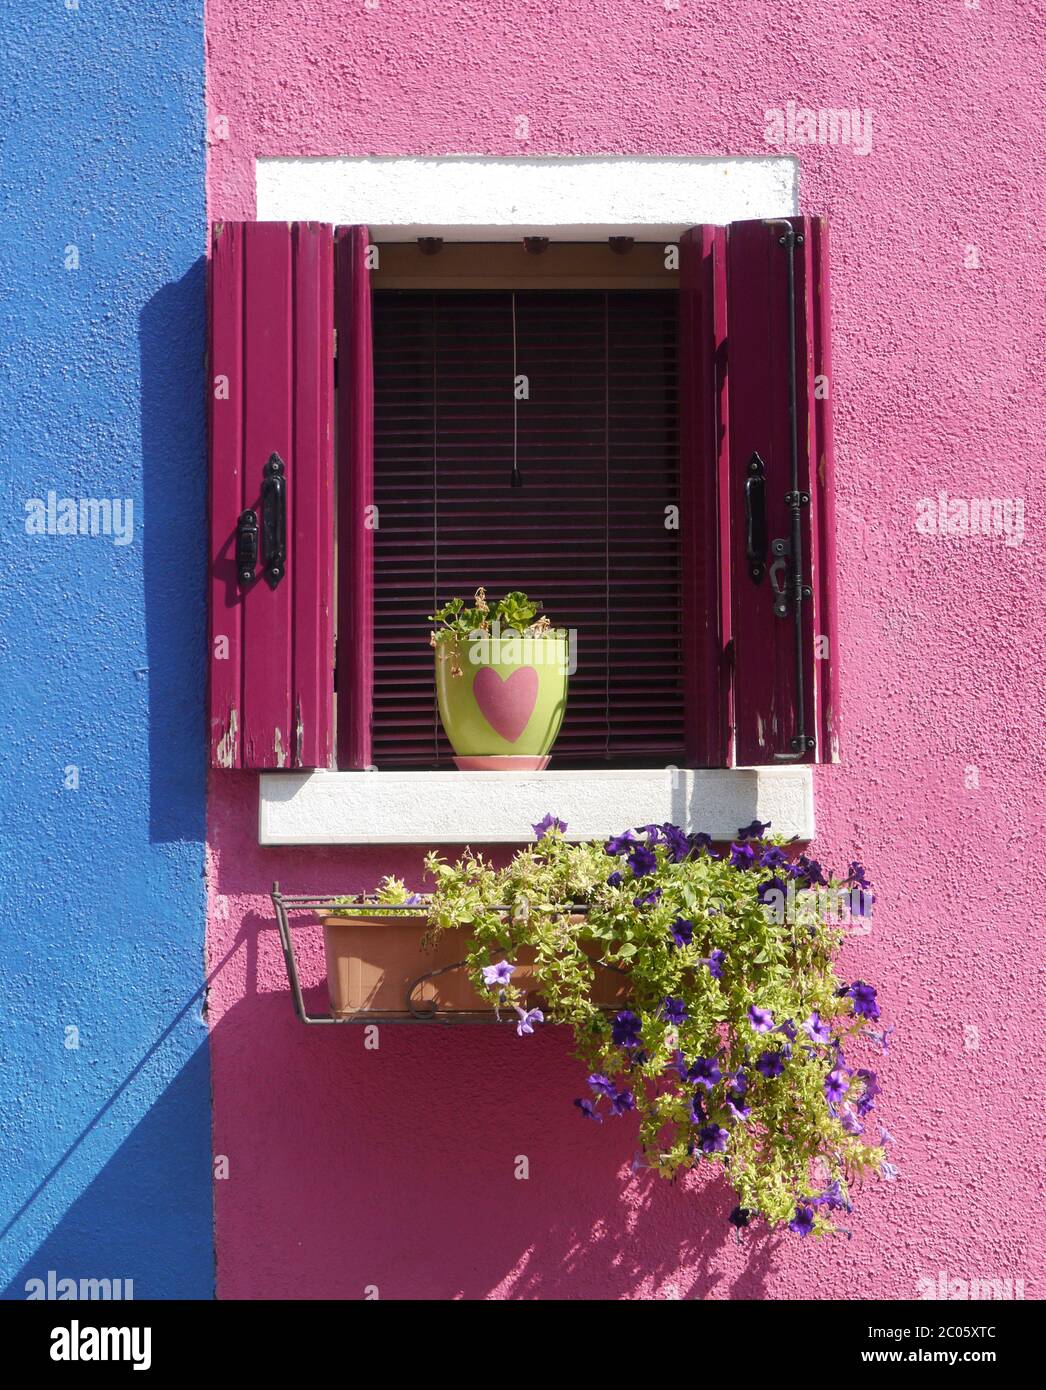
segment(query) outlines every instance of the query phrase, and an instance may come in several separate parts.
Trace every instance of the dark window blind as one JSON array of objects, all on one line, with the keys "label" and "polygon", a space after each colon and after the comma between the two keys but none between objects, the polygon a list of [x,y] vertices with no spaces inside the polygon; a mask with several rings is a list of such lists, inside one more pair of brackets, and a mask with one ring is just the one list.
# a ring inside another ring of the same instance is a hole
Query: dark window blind
[{"label": "dark window blind", "polygon": [[[388,290],[374,293],[375,438],[375,636],[373,758],[378,768],[453,766],[437,712],[427,614],[456,594],[469,598],[481,583],[492,597],[517,588],[540,600],[554,625],[577,629],[577,669],[570,681],[568,711],[550,765],[563,767],[683,762],[684,714],[681,637],[680,530],[666,526],[666,508],[679,505],[677,350],[678,300],[675,291],[582,291],[426,292]],[[529,399],[517,401],[514,435],[514,375],[528,377]],[[524,486],[510,487],[515,452]]]}]

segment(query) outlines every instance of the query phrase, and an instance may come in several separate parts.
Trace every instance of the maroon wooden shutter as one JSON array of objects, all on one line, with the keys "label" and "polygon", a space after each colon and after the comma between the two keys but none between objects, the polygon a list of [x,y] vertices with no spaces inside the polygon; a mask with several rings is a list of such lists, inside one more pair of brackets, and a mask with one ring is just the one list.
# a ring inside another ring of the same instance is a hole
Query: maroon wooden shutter
[{"label": "maroon wooden shutter", "polygon": [[726,293],[726,228],[700,225],[685,232],[680,239],[680,498],[683,545],[683,646],[686,701],[687,761],[696,766],[725,766],[727,762],[731,692],[726,651],[730,636],[730,572],[728,562],[729,534],[728,401],[725,387]]},{"label": "maroon wooden shutter", "polygon": [[823,219],[797,218],[731,224],[727,236],[727,369],[729,393],[729,603],[733,654],[735,761],[741,765],[838,760],[832,672],[836,640],[834,595],[827,229]]},{"label": "maroon wooden shutter", "polygon": [[364,769],[372,764],[373,647],[374,533],[381,519],[374,506],[373,460],[374,448],[374,398],[369,232],[365,226],[338,227],[336,245],[336,320],[338,340],[338,750],[338,765],[343,769]]},{"label": "maroon wooden shutter", "polygon": [[[309,768],[330,766],[333,748],[333,445],[333,260],[331,226],[281,223],[222,223],[214,227],[210,304],[210,497],[211,567],[209,716],[211,766],[223,768]],[[257,525],[257,559],[250,564],[244,548],[251,535],[250,512]]]}]

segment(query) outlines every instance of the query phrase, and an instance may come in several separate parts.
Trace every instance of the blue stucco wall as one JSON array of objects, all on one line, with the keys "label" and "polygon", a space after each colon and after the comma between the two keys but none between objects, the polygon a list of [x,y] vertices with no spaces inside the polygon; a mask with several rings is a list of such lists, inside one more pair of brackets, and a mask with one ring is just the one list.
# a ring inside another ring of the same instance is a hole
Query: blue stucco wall
[{"label": "blue stucco wall", "polygon": [[[21,1298],[31,1277],[133,1279],[135,1297],[212,1297],[213,1267],[209,1086],[204,999],[204,279],[203,0],[55,0],[8,11],[0,44],[0,81],[5,111],[0,246],[0,462],[4,500],[0,558],[2,874],[0,1053],[0,1288]],[[134,537],[29,534],[26,502],[65,499],[132,499]]]}]

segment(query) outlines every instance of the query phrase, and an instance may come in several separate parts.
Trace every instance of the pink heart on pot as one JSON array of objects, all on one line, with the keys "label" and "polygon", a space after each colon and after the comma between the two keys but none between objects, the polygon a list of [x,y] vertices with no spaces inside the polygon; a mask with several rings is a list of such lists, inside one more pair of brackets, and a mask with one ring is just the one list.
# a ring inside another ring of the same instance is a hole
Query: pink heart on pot
[{"label": "pink heart on pot", "polygon": [[533,713],[537,698],[539,685],[538,673],[533,666],[518,667],[508,678],[503,680],[496,670],[490,667],[483,667],[477,672],[473,686],[473,693],[480,711],[493,730],[509,743],[515,743],[523,732]]}]

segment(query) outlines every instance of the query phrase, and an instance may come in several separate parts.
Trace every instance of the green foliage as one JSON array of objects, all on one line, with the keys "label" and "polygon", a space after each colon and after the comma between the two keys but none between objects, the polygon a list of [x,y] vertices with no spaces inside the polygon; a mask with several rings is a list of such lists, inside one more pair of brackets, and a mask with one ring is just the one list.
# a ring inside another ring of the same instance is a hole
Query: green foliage
[{"label": "green foliage", "polygon": [[403,881],[390,875],[380,881],[374,893],[351,896],[343,896],[331,899],[330,916],[356,916],[366,907],[412,905],[422,903],[419,895],[408,889]]},{"label": "green foliage", "polygon": [[[501,870],[470,851],[454,866],[432,852],[425,864],[436,886],[430,904],[430,934],[464,926],[472,938],[467,965],[473,985],[499,1006],[520,1013],[539,1003],[547,1021],[571,1026],[578,1055],[594,1075],[595,1106],[603,1077],[607,1096],[632,1094],[645,1163],[667,1178],[707,1162],[722,1168],[744,1209],[776,1227],[793,1221],[807,1204],[815,1233],[835,1230],[826,1212],[847,1203],[850,1183],[883,1162],[883,1152],[843,1126],[844,1115],[855,1130],[872,1107],[868,1073],[850,1070],[849,1049],[870,1026],[834,970],[834,960],[844,934],[838,906],[846,886],[822,879],[818,865],[804,878],[801,861],[786,874],[797,887],[789,910],[771,910],[759,895],[772,873],[758,861],[775,841],[752,838],[753,859],[723,857],[648,827],[648,840],[628,840],[615,858],[602,843],[568,844],[556,822]],[[614,1015],[592,999],[596,977],[607,967],[627,972],[630,996],[625,1007],[638,1019],[638,1044],[626,1045]],[[483,968],[519,959],[520,952],[536,957],[537,997],[513,985],[484,985]],[[721,1078],[705,1087],[690,1073],[697,1059],[713,1059]],[[766,1054],[782,1053],[783,1073],[767,1077],[755,1065]],[[748,1011],[754,1007],[772,1015],[766,1031],[757,1031]],[[847,1090],[829,1103],[825,1079],[831,1072]],[[701,1144],[722,1129],[722,1151],[703,1152]],[[802,1026],[809,1019],[816,1035],[818,1019],[831,1038],[816,1041]],[[665,1018],[666,1001],[686,1015],[675,1024]]]},{"label": "green foliage", "polygon": [[547,617],[537,617],[542,605],[520,591],[512,591],[489,604],[483,587],[476,590],[472,605],[459,597],[451,599],[429,617],[429,621],[438,625],[431,633],[430,644],[452,660],[452,674],[461,675],[461,647],[467,641],[495,634],[502,637],[513,631],[529,638],[562,635],[560,630],[552,629]]}]

